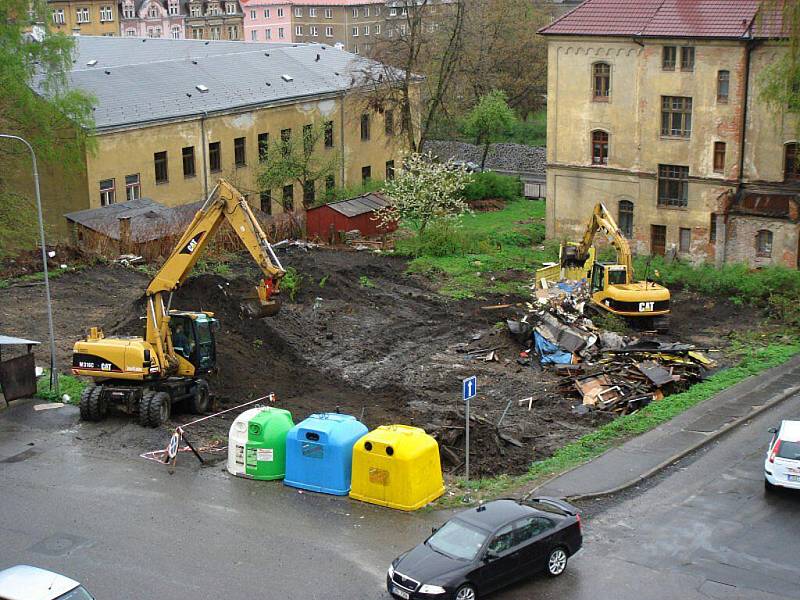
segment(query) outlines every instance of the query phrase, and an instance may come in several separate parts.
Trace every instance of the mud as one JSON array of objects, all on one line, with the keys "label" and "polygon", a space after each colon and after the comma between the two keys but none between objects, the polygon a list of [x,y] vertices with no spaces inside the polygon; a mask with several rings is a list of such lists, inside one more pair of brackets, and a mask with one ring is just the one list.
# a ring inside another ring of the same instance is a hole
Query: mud
[{"label": "mud", "polygon": [[[558,447],[586,433],[608,418],[602,415],[576,416],[571,411],[574,402],[557,394],[553,374],[516,363],[519,348],[500,324],[518,309],[484,310],[483,306],[519,302],[525,299],[494,296],[477,301],[452,301],[435,294],[425,280],[406,274],[404,261],[371,253],[291,249],[280,256],[286,266],[292,266],[303,276],[294,303],[286,297],[278,316],[254,321],[239,314],[238,299],[248,292],[258,273],[244,256],[233,261],[228,278],[210,274],[194,276],[174,295],[173,308],[212,310],[219,320],[217,372],[208,379],[218,406],[227,407],[275,392],[278,405],[291,411],[297,423],[313,412],[339,410],[359,417],[370,427],[393,423],[420,425],[440,440],[445,471],[459,470],[463,459],[463,407],[460,380],[475,374],[478,378],[478,397],[472,402],[471,469],[473,476],[524,472],[531,461],[550,456]],[[59,366],[68,370],[72,345],[90,325],[102,325],[108,334],[142,334],[142,292],[149,278],[136,270],[115,266],[97,266],[53,280],[53,292]],[[676,337],[702,345],[723,343],[726,333],[742,325],[742,311],[728,311],[723,303],[677,294],[675,300]],[[0,332],[46,341],[47,328],[41,287],[13,287],[0,290]],[[103,423],[82,425],[81,435],[99,447],[141,452],[165,445],[168,430],[146,430],[120,416]],[[233,414],[192,428],[192,439],[201,444],[226,439]],[[496,349],[497,363],[471,357],[465,349]],[[174,414],[175,423],[186,423],[192,415]],[[46,364],[46,350],[37,350],[38,364]],[[501,427],[495,427],[508,405]]]}]

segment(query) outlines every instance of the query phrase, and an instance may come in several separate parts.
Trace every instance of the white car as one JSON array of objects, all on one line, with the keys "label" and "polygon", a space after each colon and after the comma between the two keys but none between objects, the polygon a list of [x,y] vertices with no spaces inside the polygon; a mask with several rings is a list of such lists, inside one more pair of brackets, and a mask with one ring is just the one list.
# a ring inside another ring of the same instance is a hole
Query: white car
[{"label": "white car", "polygon": [[770,491],[775,487],[782,487],[794,489],[800,489],[800,421],[783,420],[779,428],[769,429],[773,436],[769,445],[765,462],[765,488]]},{"label": "white car", "polygon": [[0,600],[94,600],[93,596],[78,582],[59,574],[35,567],[24,565],[19,565],[0,572]]}]

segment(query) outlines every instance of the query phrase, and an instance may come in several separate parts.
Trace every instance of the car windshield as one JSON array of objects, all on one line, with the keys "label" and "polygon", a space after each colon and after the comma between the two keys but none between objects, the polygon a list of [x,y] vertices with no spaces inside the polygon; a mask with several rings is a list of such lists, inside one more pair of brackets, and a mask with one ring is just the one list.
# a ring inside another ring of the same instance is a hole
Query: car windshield
[{"label": "car windshield", "polygon": [[800,460],[800,442],[794,442],[785,440],[781,440],[779,450],[777,454],[778,457],[783,458],[796,460]]},{"label": "car windshield", "polygon": [[62,595],[54,600],[94,600],[93,596],[82,586],[78,586],[78,587]]},{"label": "car windshield", "polygon": [[451,520],[446,523],[434,534],[427,540],[427,544],[435,550],[456,558],[466,560],[473,560],[487,539],[487,533],[457,520]]}]

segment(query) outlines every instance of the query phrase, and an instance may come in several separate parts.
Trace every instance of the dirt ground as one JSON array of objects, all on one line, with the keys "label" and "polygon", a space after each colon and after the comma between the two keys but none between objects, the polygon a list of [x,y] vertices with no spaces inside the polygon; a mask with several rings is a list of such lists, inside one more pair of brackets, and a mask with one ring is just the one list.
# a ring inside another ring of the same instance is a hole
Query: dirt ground
[{"label": "dirt ground", "polygon": [[[425,280],[405,274],[405,261],[368,252],[289,249],[280,256],[285,266],[293,266],[303,277],[295,303],[286,298],[278,316],[260,320],[242,318],[237,301],[258,277],[246,257],[235,260],[228,278],[208,273],[193,277],[176,293],[173,308],[214,310],[221,323],[217,336],[219,371],[208,379],[219,407],[225,408],[275,392],[278,406],[291,410],[296,423],[314,412],[339,410],[360,417],[369,427],[400,422],[419,426],[439,437],[446,472],[459,468],[463,455],[463,404],[460,399],[462,378],[478,376],[478,395],[471,408],[478,419],[471,428],[471,467],[473,476],[525,472],[531,460],[549,457],[555,449],[608,420],[603,414],[573,415],[573,401],[556,393],[554,374],[516,363],[520,348],[501,324],[519,309],[485,310],[483,306],[524,301],[520,298],[489,297],[480,301],[453,301],[433,293]],[[68,372],[73,343],[92,325],[101,325],[108,334],[142,334],[142,294],[149,277],[136,270],[118,266],[97,266],[58,277],[52,284],[59,367]],[[730,333],[759,318],[752,310],[679,292],[673,295],[673,338],[707,347],[721,347]],[[33,284],[0,289],[0,333],[47,341],[47,325],[42,285]],[[165,446],[168,430],[145,430],[126,418],[120,417],[81,430],[98,445],[142,452]],[[191,432],[195,441],[224,440],[235,413],[197,425]],[[470,359],[465,349],[496,349],[498,362]],[[37,353],[38,364],[47,364],[45,343]],[[176,413],[172,419],[181,424],[194,417]],[[494,427],[507,408],[501,427]]]}]

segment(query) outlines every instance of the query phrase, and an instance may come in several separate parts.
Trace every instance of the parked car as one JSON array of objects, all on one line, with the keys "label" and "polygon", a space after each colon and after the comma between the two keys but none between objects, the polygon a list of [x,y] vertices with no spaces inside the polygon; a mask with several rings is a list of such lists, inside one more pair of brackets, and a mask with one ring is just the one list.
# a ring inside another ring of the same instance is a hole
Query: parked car
[{"label": "parked car", "polygon": [[94,600],[94,598],[80,583],[62,575],[36,567],[25,565],[19,565],[0,571],[0,600]]},{"label": "parked car", "polygon": [[538,498],[525,502],[509,499],[497,500],[463,511],[449,520],[422,543],[393,561],[387,572],[387,589],[393,597],[403,599],[474,600],[542,570],[552,577],[560,576],[566,568],[568,559],[582,547],[581,521],[577,509],[566,502],[549,498]]},{"label": "parked car", "polygon": [[769,430],[772,435],[764,464],[765,488],[768,492],[777,487],[800,489],[800,421],[783,420],[780,426]]}]

